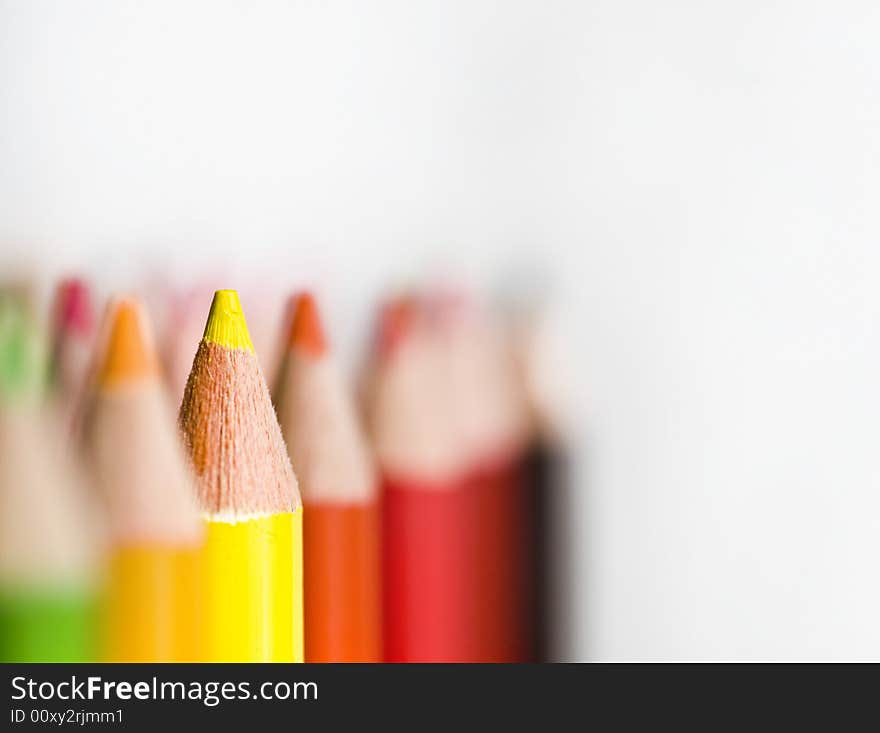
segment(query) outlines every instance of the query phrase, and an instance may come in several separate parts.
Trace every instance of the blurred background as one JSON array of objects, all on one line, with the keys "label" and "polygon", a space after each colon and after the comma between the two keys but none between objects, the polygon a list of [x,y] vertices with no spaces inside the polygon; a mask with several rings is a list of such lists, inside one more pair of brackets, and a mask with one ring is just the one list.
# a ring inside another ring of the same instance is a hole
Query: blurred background
[{"label": "blurred background", "polygon": [[324,290],[328,325],[352,372],[358,367],[378,299],[389,290],[438,273],[491,294],[530,292],[549,304],[563,341],[564,407],[570,437],[572,504],[567,514],[568,600],[556,610],[562,659],[831,659],[880,657],[880,464],[876,447],[880,362],[876,336],[880,221],[873,198],[880,184],[880,9],[870,2],[538,2],[529,0],[450,2],[161,2],[2,0],[0,4],[0,267],[5,276],[36,271],[47,293],[56,275],[87,273],[105,290],[143,286],[144,274],[184,284],[209,276],[246,291],[282,294],[304,283]]}]

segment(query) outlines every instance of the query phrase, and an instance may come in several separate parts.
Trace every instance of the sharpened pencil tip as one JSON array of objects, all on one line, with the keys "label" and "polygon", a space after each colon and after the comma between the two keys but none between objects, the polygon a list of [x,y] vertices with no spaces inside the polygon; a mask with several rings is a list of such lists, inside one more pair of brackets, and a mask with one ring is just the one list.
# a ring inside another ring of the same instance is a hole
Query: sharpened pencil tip
[{"label": "sharpened pencil tip", "polygon": [[237,291],[233,290],[217,290],[214,295],[204,332],[203,339],[227,348],[246,350],[253,353],[254,349],[250,336]]},{"label": "sharpened pencil tip", "polygon": [[291,326],[288,341],[288,347],[302,349],[311,356],[317,358],[323,356],[328,349],[323,327],[314,296],[309,292],[304,292],[294,297],[292,305],[292,313]]},{"label": "sharpened pencil tip", "polygon": [[89,286],[84,280],[77,278],[67,278],[60,282],[56,291],[55,310],[55,331],[69,331],[79,334],[88,335],[94,327],[94,313]]},{"label": "sharpened pencil tip", "polygon": [[158,359],[146,326],[143,308],[136,298],[119,298],[109,305],[107,315],[107,339],[99,374],[99,383],[103,385],[157,378],[159,372]]},{"label": "sharpened pencil tip", "polygon": [[406,294],[384,303],[379,314],[377,344],[379,353],[384,356],[389,356],[411,331],[416,314],[417,304],[413,295]]},{"label": "sharpened pencil tip", "polygon": [[40,397],[45,386],[46,368],[46,355],[43,341],[34,322],[32,313],[24,293],[9,289],[0,288],[0,402],[6,402],[24,398]]}]

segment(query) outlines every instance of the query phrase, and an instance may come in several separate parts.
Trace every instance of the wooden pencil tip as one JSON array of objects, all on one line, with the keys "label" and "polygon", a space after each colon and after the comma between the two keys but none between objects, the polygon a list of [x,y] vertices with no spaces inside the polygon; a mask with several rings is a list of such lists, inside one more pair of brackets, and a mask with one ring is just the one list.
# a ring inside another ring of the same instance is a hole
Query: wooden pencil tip
[{"label": "wooden pencil tip", "polygon": [[146,323],[146,315],[142,306],[136,298],[119,298],[109,305],[107,315],[107,340],[100,367],[98,382],[103,386],[125,382],[155,379],[159,374],[158,359]]},{"label": "wooden pencil tip", "polygon": [[227,348],[245,350],[254,353],[254,348],[249,333],[237,291],[233,290],[217,290],[214,295],[202,340],[223,346]]},{"label": "wooden pencil tip", "polygon": [[323,327],[314,296],[309,292],[303,292],[293,298],[291,326],[288,341],[288,347],[302,349],[311,356],[317,358],[323,356],[328,349]]},{"label": "wooden pencil tip", "polygon": [[55,323],[56,332],[70,331],[82,335],[88,335],[94,327],[95,316],[89,287],[84,280],[77,278],[68,278],[59,282],[56,292],[54,313]]},{"label": "wooden pencil tip", "polygon": [[417,304],[415,298],[409,295],[405,295],[393,299],[383,304],[379,316],[377,345],[380,356],[389,356],[410,331],[416,312]]},{"label": "wooden pencil tip", "polygon": [[25,295],[13,290],[0,288],[0,401],[4,402],[24,398],[39,396],[45,385],[46,368],[45,351]]}]

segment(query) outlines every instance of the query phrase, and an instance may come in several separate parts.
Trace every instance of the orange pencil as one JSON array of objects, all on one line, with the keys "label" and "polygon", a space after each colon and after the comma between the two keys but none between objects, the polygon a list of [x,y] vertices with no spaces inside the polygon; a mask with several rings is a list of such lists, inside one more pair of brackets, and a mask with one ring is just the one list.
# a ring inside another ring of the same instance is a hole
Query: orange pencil
[{"label": "orange pencil", "polygon": [[374,470],[351,397],[327,345],[314,297],[307,293],[292,299],[288,346],[280,370],[275,396],[279,419],[303,497],[305,657],[307,662],[380,662],[380,607],[379,544],[377,494]]}]

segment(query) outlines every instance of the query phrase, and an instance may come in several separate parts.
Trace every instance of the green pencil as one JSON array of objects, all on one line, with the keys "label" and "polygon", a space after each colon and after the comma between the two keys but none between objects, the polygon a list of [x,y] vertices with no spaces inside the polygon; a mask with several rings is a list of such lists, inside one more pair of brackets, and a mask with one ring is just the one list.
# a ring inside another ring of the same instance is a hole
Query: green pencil
[{"label": "green pencil", "polygon": [[45,348],[28,307],[27,298],[13,289],[0,289],[0,662],[47,662],[90,661],[93,657],[95,607],[91,552],[82,503],[75,484],[75,473],[43,411],[42,401],[45,382]]}]

